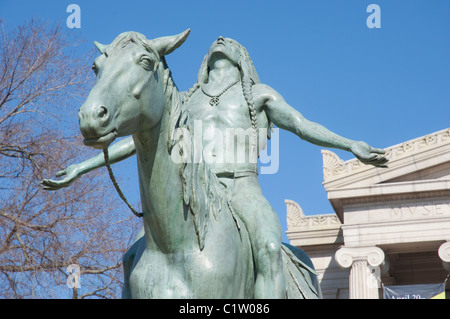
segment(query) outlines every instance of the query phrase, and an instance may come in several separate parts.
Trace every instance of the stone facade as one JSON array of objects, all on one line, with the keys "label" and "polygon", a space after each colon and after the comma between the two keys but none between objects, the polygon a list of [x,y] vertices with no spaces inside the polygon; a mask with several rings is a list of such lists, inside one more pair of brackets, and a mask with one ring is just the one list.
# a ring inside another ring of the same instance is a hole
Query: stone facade
[{"label": "stone facade", "polygon": [[389,168],[377,168],[362,164],[355,159],[343,162],[334,152],[322,150],[323,160],[324,185],[335,214],[306,216],[297,203],[287,200],[287,234],[292,244],[301,248],[309,254],[317,269],[323,292],[325,298],[379,298],[381,285],[402,285],[444,282],[450,270],[450,128],[387,148],[386,153],[389,160]]}]

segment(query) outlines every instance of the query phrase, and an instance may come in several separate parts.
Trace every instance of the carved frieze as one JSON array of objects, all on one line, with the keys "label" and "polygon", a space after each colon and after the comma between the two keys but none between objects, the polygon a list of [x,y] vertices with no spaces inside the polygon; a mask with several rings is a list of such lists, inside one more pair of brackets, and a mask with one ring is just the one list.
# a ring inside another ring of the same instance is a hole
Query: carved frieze
[{"label": "carved frieze", "polygon": [[287,209],[287,225],[288,229],[293,228],[299,228],[314,229],[328,227],[333,228],[340,227],[341,224],[338,218],[335,214],[317,215],[305,216],[302,209],[299,204],[294,201],[290,200],[285,200],[286,205]]},{"label": "carved frieze", "polygon": [[[450,128],[442,130],[410,141],[408,141],[385,149],[387,157],[391,163],[395,160],[410,156],[413,154],[437,147],[446,144],[450,144]],[[339,158],[336,154],[328,150],[322,150],[323,162],[323,167],[324,183],[353,173],[371,169],[373,168],[372,166],[363,164],[355,158],[344,162],[343,160]]]}]

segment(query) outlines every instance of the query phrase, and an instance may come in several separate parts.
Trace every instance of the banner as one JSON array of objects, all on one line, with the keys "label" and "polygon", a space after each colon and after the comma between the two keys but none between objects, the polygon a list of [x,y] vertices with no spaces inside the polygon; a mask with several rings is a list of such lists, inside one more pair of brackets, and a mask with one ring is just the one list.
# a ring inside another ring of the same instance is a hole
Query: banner
[{"label": "banner", "polygon": [[386,299],[445,299],[445,283],[435,284],[411,285],[387,286],[383,286],[383,298]]}]

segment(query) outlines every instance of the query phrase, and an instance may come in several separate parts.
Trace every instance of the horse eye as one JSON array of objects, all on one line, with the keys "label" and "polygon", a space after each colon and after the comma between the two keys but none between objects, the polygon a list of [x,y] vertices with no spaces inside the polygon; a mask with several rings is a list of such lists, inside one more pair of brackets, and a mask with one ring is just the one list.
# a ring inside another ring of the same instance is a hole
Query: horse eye
[{"label": "horse eye", "polygon": [[98,70],[98,69],[95,63],[92,65],[92,69],[93,71],[97,76]]},{"label": "horse eye", "polygon": [[151,59],[147,58],[149,57],[144,56],[142,57],[141,58],[139,62],[142,67],[147,70],[151,70],[152,63]]}]

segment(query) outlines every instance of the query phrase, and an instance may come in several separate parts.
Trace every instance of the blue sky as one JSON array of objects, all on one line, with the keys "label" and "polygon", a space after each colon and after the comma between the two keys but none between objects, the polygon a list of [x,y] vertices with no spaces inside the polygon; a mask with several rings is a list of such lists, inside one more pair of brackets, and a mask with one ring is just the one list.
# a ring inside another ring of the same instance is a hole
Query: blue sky
[{"label": "blue sky", "polygon": [[[233,38],[247,48],[263,83],[269,85],[281,93],[287,102],[308,118],[347,138],[367,141],[371,146],[384,148],[449,127],[450,103],[450,1],[446,0],[369,0],[330,0],[226,1],[225,5],[212,1],[151,1],[83,1],[79,0],[38,1],[0,0],[0,17],[11,26],[19,24],[32,17],[58,22],[65,26],[68,15],[66,7],[73,2],[81,7],[81,29],[67,29],[86,41],[86,47],[91,49],[93,40],[108,44],[121,32],[133,30],[143,33],[149,38],[179,33],[190,27],[192,32],[185,44],[166,58],[180,90],[187,90],[194,84],[201,62],[211,43],[220,35]],[[280,130],[279,170],[276,174],[259,176],[263,192],[279,215],[283,230],[286,231],[286,215],[285,198],[299,203],[307,215],[332,213],[333,209],[329,203],[323,185],[321,148],[301,140],[293,134]],[[135,158],[113,166],[121,181],[127,185],[126,194],[133,202],[138,200]],[[366,26],[367,5],[378,4],[381,10],[381,29],[371,29]],[[344,160],[352,158],[352,154],[335,151]]]}]

